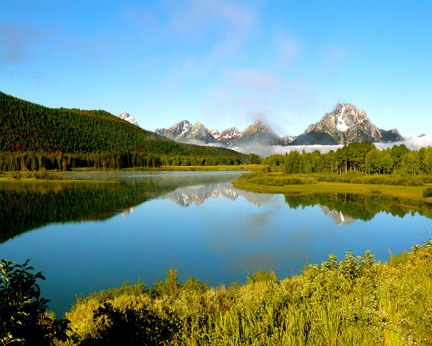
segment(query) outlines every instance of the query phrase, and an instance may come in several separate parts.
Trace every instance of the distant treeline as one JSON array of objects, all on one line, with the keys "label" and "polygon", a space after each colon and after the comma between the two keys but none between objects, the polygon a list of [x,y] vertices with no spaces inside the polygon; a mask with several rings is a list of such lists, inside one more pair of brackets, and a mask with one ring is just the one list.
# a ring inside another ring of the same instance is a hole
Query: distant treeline
[{"label": "distant treeline", "polygon": [[29,151],[27,152],[0,152],[0,171],[37,171],[43,168],[48,170],[55,169],[62,171],[85,167],[99,169],[117,169],[135,167],[150,167],[171,166],[203,166],[226,165],[238,165],[247,163],[247,160],[234,156],[161,156],[154,154],[148,154],[139,152],[131,153],[119,153],[115,152],[99,153],[71,154],[59,152],[50,153],[46,152],[37,152]]},{"label": "distant treeline", "polygon": [[358,172],[372,174],[388,174],[409,175],[413,176],[425,174],[426,175],[432,174],[432,147],[422,148],[417,151],[408,149],[404,144],[394,146],[381,151],[376,148],[375,145],[369,142],[353,143],[325,154],[321,154],[318,150],[310,153],[294,151],[284,155],[273,155],[263,159],[263,163],[268,165],[275,170],[282,170],[283,174],[314,173],[330,173],[339,174],[353,171]]},{"label": "distant treeline", "polygon": [[107,112],[100,110],[85,110],[60,108],[56,109],[49,108],[25,101],[0,92],[0,170],[16,170],[25,168],[33,171],[42,168],[64,170],[75,167],[91,167],[113,169],[131,167],[156,167],[162,165],[218,165],[243,164],[248,162],[248,156],[228,149],[217,147],[207,147],[178,143],[129,123]]}]

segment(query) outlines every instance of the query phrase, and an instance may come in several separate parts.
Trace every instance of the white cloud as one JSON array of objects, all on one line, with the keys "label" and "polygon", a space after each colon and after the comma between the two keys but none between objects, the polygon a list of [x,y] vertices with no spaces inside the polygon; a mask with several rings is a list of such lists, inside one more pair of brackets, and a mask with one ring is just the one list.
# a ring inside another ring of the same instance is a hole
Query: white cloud
[{"label": "white cloud", "polygon": [[408,138],[404,141],[400,142],[388,143],[375,143],[375,146],[380,150],[393,147],[393,146],[398,145],[404,144],[406,147],[412,150],[418,150],[423,147],[428,148],[426,147],[432,146],[432,135],[427,135],[425,136],[412,138]]},{"label": "white cloud", "polygon": [[250,143],[252,144],[231,148],[232,149],[247,154],[254,153],[262,157],[266,157],[278,154],[283,155],[292,151],[296,150],[300,152],[304,151],[307,152],[312,152],[316,150],[320,151],[322,153],[327,153],[331,150],[337,151],[336,150],[342,147],[342,145],[316,145],[294,146],[279,146],[281,145],[272,146],[255,143]]},{"label": "white cloud", "polygon": [[[305,151],[306,152],[312,152],[316,150],[322,153],[327,153],[332,150],[335,151],[339,148],[343,148],[343,145],[315,145],[293,146],[271,146],[254,143],[251,144],[233,148],[231,149],[247,154],[254,153],[264,157],[277,154],[284,154],[296,150],[299,152]],[[426,136],[413,138],[409,138],[402,142],[386,143],[373,143],[380,150],[403,144],[411,150],[418,150],[423,147],[432,147],[432,135],[428,135]]]}]

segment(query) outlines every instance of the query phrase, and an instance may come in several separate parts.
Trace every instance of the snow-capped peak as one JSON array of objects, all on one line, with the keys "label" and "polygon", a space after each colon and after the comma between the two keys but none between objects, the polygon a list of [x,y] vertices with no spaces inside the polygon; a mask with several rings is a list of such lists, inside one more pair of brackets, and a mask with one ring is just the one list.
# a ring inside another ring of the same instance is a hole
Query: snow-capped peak
[{"label": "snow-capped peak", "polygon": [[217,129],[213,129],[215,130],[211,130],[210,132],[215,139],[218,139],[220,135],[220,131]]},{"label": "snow-capped peak", "polygon": [[138,126],[138,124],[135,118],[124,110],[117,116],[121,119],[128,121],[128,122],[137,126]]}]

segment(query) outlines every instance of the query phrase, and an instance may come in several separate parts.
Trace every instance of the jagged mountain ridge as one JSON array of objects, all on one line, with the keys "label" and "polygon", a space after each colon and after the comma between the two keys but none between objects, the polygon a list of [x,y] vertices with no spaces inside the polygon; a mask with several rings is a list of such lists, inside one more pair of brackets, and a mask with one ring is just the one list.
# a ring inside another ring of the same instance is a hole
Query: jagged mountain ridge
[{"label": "jagged mountain ridge", "polygon": [[156,129],[156,133],[177,141],[194,143],[198,142],[220,144],[229,147],[236,147],[252,143],[256,143],[268,145],[280,145],[284,146],[295,145],[328,145],[349,144],[355,142],[362,142],[366,141],[387,143],[401,141],[405,140],[396,129],[390,130],[379,129],[368,117],[364,110],[359,110],[352,104],[339,103],[334,108],[332,112],[325,114],[319,122],[310,125],[303,134],[296,136],[288,136],[280,137],[273,131],[269,125],[265,124],[260,121],[256,121],[243,131],[241,131],[234,126],[221,132],[217,129],[209,130],[202,124],[198,122],[193,125],[187,120],[182,121],[176,124],[169,129]]},{"label": "jagged mountain ridge", "polygon": [[225,146],[234,147],[254,142],[270,145],[286,145],[296,137],[291,136],[287,136],[283,138],[279,137],[271,128],[270,126],[265,124],[260,121],[256,121],[243,131],[241,131],[234,126],[223,131],[219,131],[218,129],[211,130],[207,129],[204,125],[199,122],[193,124],[186,120],[184,120],[167,129],[165,128],[158,128],[154,131],[158,134],[179,142],[187,142],[192,143],[201,142],[206,144],[213,143],[218,143]]},{"label": "jagged mountain ridge", "polygon": [[154,131],[158,134],[166,136],[168,138],[181,142],[192,142],[197,141],[202,142],[206,144],[211,143],[216,143],[217,139],[213,135],[204,125],[199,122],[193,124],[186,120],[184,120],[178,123],[177,123],[168,129],[163,128],[161,129],[157,129]]}]

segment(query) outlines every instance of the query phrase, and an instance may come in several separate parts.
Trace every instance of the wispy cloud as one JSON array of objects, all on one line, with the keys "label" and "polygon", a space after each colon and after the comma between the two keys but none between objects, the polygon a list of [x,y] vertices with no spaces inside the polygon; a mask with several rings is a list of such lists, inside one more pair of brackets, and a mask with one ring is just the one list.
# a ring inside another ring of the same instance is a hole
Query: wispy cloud
[{"label": "wispy cloud", "polygon": [[256,23],[256,12],[246,3],[223,0],[187,0],[180,2],[170,2],[171,12],[171,23],[173,28],[180,31],[190,32],[203,29],[213,25],[226,28],[228,30],[235,28],[238,30],[247,30]]},{"label": "wispy cloud", "polygon": [[0,61],[7,63],[12,63],[21,64],[26,63],[34,57],[36,53],[38,45],[42,36],[41,32],[35,28],[22,26],[14,23],[4,23],[0,25]]},{"label": "wispy cloud", "polygon": [[346,47],[338,45],[333,45],[335,46],[324,46],[319,48],[318,51],[319,60],[321,60],[327,67],[332,68],[338,67],[344,60],[348,54],[348,51]]},{"label": "wispy cloud", "polygon": [[273,73],[270,71],[265,70],[247,69],[242,68],[240,69],[236,69],[232,71],[233,79],[239,84],[245,87],[250,88],[257,89],[261,91],[271,91],[278,87],[282,85],[282,81]]},{"label": "wispy cloud", "polygon": [[277,60],[279,64],[287,64],[300,57],[302,52],[303,48],[298,38],[291,37],[282,32],[277,32],[274,39],[275,43],[275,47],[277,54]]}]

